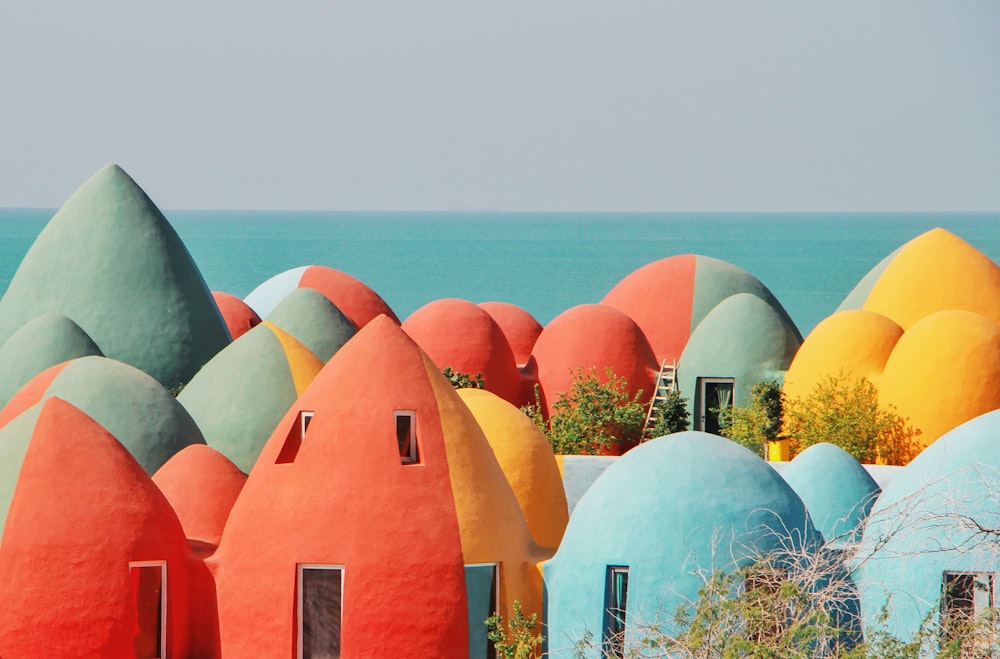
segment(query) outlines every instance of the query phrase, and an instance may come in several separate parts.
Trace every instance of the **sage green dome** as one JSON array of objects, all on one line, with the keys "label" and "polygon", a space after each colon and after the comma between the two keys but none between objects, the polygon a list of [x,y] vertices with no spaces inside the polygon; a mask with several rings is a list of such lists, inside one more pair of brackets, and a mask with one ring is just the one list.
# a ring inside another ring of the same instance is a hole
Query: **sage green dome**
[{"label": "sage green dome", "polygon": [[357,327],[325,296],[312,288],[296,288],[280,302],[268,316],[267,320],[289,333],[310,350],[325,364],[357,331]]},{"label": "sage green dome", "polygon": [[66,316],[56,313],[46,313],[31,320],[13,334],[0,348],[0,408],[6,405],[18,390],[39,373],[52,366],[73,359],[86,356],[103,356],[101,349],[82,328]]},{"label": "sage green dome", "polygon": [[153,202],[121,168],[108,164],[85,182],[64,204],[38,236],[18,268],[0,303],[0,341],[5,341],[29,321],[47,312],[60,313],[74,320],[109,357],[139,368],[170,389],[190,380],[196,371],[230,341],[228,331],[201,275],[179,237]]},{"label": "sage green dome", "polygon": [[178,399],[196,421],[210,446],[224,455],[245,473],[249,473],[262,449],[279,421],[324,365],[307,347],[269,321],[264,321],[234,341],[205,365],[179,394]]}]

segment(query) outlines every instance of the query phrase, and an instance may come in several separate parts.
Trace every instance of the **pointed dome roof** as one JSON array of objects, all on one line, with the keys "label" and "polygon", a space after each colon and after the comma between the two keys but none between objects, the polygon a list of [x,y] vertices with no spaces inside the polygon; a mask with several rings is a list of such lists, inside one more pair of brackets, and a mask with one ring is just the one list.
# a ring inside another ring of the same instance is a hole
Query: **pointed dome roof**
[{"label": "pointed dome roof", "polygon": [[297,288],[287,295],[268,316],[267,320],[290,334],[312,351],[321,362],[327,362],[340,347],[357,332],[357,327],[332,303],[322,294],[312,288]]},{"label": "pointed dome roof", "polygon": [[379,315],[384,314],[398,323],[398,319],[389,306],[375,291],[359,280],[343,272],[324,266],[311,265],[297,268],[280,273],[262,283],[244,299],[261,317],[267,317],[280,301],[296,288],[302,287],[315,289],[328,298],[356,327],[360,328]]},{"label": "pointed dome roof", "polygon": [[532,357],[537,367],[538,378],[547,412],[551,413],[553,404],[561,393],[570,391],[578,369],[595,369],[599,378],[604,382],[606,369],[610,367],[615,375],[626,380],[630,396],[641,390],[651,397],[655,377],[659,369],[656,359],[643,333],[631,318],[617,309],[606,305],[589,304],[576,306],[560,314],[545,327],[534,346]]},{"label": "pointed dome roof", "polygon": [[803,501],[814,524],[828,543],[851,544],[860,540],[863,525],[876,499],[881,492],[877,484],[856,459],[841,448],[829,443],[822,443],[811,446],[797,456],[782,470],[781,475]]},{"label": "pointed dome roof", "polygon": [[[361,329],[329,362],[278,425],[262,452],[227,522],[220,548],[212,560],[217,566],[223,652],[271,655],[288,651],[293,628],[294,564],[306,562],[342,565],[344,572],[342,651],[346,657],[371,643],[371,629],[379,629],[379,656],[468,657],[468,617],[463,564],[503,562],[501,591],[509,603],[515,598],[539,611],[541,592],[528,529],[514,495],[474,418],[436,367],[391,319],[380,316]],[[399,451],[397,412],[409,413],[417,447],[416,462],[403,462]],[[409,632],[413,610],[435,611],[435,624],[416,637]],[[313,412],[305,431],[300,413]],[[333,524],[315,524],[316,519],[335,520]]]},{"label": "pointed dome roof", "polygon": [[864,302],[863,308],[887,316],[907,330],[926,315],[942,310],[966,310],[980,314],[1000,325],[1000,267],[976,248],[957,236],[943,229],[937,228],[916,237],[897,251],[878,276]]},{"label": "pointed dome roof", "polygon": [[456,390],[479,424],[517,498],[535,542],[543,547],[557,548],[562,537],[569,517],[567,501],[558,464],[548,441],[531,419],[518,408],[490,392],[480,389],[466,388]]},{"label": "pointed dome roof", "polygon": [[629,315],[645,333],[659,361],[679,359],[691,333],[716,305],[732,295],[746,293],[756,296],[772,307],[798,335],[798,331],[780,303],[763,283],[750,273],[732,264],[706,256],[686,254],[668,257],[642,267],[622,279],[603,299],[602,303],[616,308]]},{"label": "pointed dome roof", "polygon": [[39,373],[52,366],[75,358],[87,356],[104,356],[101,350],[80,326],[62,314],[46,313],[28,322],[8,339],[0,348],[0,407],[6,405],[19,389]]},{"label": "pointed dome roof", "polygon": [[0,543],[0,591],[18,605],[0,607],[0,631],[5,657],[78,656],[134,657],[137,613],[130,580],[129,561],[167,561],[167,639],[173,655],[189,656],[187,544],[180,524],[164,497],[139,465],[108,431],[75,407],[57,398],[50,398],[41,406],[24,459]]},{"label": "pointed dome roof", "polygon": [[203,364],[229,342],[229,335],[218,310],[192,258],[172,227],[138,185],[117,165],[107,165],[85,182],[66,202],[39,235],[18,268],[0,303],[0,341],[5,341],[28,321],[46,312],[58,312],[74,320],[108,356],[143,370],[169,388],[188,381]]},{"label": "pointed dome roof", "polygon": [[527,363],[534,345],[543,328],[541,324],[529,313],[520,307],[509,302],[482,302],[478,306],[487,312],[499,326],[506,337],[514,355],[516,363],[520,365]]},{"label": "pointed dome roof", "polygon": [[81,409],[108,430],[125,446],[148,473],[153,473],[168,459],[185,446],[205,443],[202,433],[189,414],[166,389],[145,373],[124,363],[103,357],[88,356],[57,365],[40,373],[21,389],[0,413],[0,424],[5,424],[29,407],[49,397],[58,397]]},{"label": "pointed dome roof", "polygon": [[286,332],[268,321],[264,321],[225,348],[204,366],[178,396],[178,401],[189,412],[203,432],[208,444],[222,453],[245,473],[249,473],[260,451],[280,419],[321,369],[323,364],[311,351]]},{"label": "pointed dome roof", "polygon": [[173,456],[153,476],[153,481],[163,493],[180,520],[187,538],[215,547],[219,543],[227,518],[246,480],[246,475],[222,454],[207,445],[190,445]]},{"label": "pointed dome roof", "polygon": [[486,388],[511,403],[519,405],[526,403],[521,380],[512,350],[501,328],[486,311],[471,302],[458,299],[441,299],[431,302],[418,309],[402,323],[402,328],[441,369],[449,366],[452,370],[474,376],[481,373]]},{"label": "pointed dome roof", "polygon": [[240,337],[247,331],[260,323],[262,318],[241,299],[229,293],[212,291],[213,298],[233,340]]}]

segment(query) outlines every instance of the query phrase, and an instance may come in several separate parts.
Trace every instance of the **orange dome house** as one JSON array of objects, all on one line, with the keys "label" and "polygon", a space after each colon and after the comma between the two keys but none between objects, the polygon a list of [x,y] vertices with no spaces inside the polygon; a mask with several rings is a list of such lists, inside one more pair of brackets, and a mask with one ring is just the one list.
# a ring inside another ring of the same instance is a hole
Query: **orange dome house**
[{"label": "orange dome house", "polygon": [[188,614],[190,605],[188,549],[180,523],[168,503],[140,466],[114,437],[87,415],[59,398],[50,398],[28,414],[38,414],[36,423],[19,425],[31,434],[6,518],[0,549],[0,590],[4,595],[4,606],[0,607],[0,655],[12,659],[49,656],[118,658],[203,656],[192,640]]},{"label": "orange dome house", "polygon": [[1000,267],[978,250],[957,236],[943,229],[937,228],[916,237],[878,264],[855,288],[841,306],[841,309],[860,308],[882,314],[907,329],[929,314],[944,310],[970,310],[1000,324]]},{"label": "orange dome house", "polygon": [[529,359],[533,347],[543,328],[541,324],[527,311],[516,305],[504,302],[485,302],[477,305],[487,312],[499,326],[508,340],[516,361],[519,366],[526,364]]},{"label": "orange dome house", "polygon": [[454,371],[475,375],[481,373],[486,388],[512,404],[521,405],[524,401],[522,382],[512,350],[502,329],[485,310],[470,302],[458,299],[440,299],[429,303],[418,309],[402,323],[402,328],[441,369],[449,367]]},{"label": "orange dome house", "polygon": [[273,309],[295,288],[312,288],[323,294],[359,329],[372,319],[384,313],[398,323],[397,318],[389,306],[373,289],[349,274],[324,266],[311,265],[297,268],[280,273],[262,283],[245,298],[245,302],[263,318],[268,317]]},{"label": "orange dome house", "polygon": [[217,553],[212,557],[218,592],[222,655],[228,659],[288,656],[301,652],[350,657],[486,657],[485,618],[499,606],[503,612],[515,598],[532,611],[541,611],[541,584],[536,565],[539,557],[516,499],[474,418],[436,366],[391,319],[375,318],[339,350],[284,417],[262,451],[230,515]]},{"label": "orange dome house", "polygon": [[641,389],[647,397],[651,397],[658,368],[658,363],[646,338],[635,322],[624,313],[610,306],[592,304],[573,307],[559,315],[546,326],[535,344],[532,355],[546,413],[551,414],[553,404],[562,393],[570,391],[578,369],[595,369],[600,379],[605,380],[606,369],[610,368],[615,375],[625,379],[631,397]]},{"label": "orange dome house", "polygon": [[261,319],[254,310],[247,305],[243,300],[229,293],[213,291],[212,295],[215,302],[231,336],[235,340],[261,322]]},{"label": "orange dome house", "polygon": [[519,502],[534,540],[542,547],[557,548],[567,525],[569,516],[566,496],[558,463],[546,438],[530,418],[519,409],[487,391],[471,388],[456,390],[479,424]]},{"label": "orange dome house", "polygon": [[706,256],[687,254],[665,258],[642,267],[628,275],[612,288],[601,303],[619,309],[633,319],[645,334],[658,360],[671,362],[679,359],[690,335],[702,320],[724,299],[740,293],[752,294],[769,304],[788,326],[795,327],[788,314],[766,286],[750,273],[732,264]]}]

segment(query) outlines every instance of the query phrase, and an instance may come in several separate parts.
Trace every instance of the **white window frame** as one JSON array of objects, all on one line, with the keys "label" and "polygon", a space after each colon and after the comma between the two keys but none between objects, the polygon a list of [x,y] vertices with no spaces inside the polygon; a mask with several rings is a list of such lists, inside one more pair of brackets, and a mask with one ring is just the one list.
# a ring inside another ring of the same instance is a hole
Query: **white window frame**
[{"label": "white window frame", "polygon": [[[303,659],[304,645],[303,635],[304,631],[304,620],[303,601],[304,597],[303,582],[303,570],[340,570],[340,613],[341,629],[343,629],[344,611],[344,603],[345,565],[338,564],[298,563],[296,567],[296,610],[297,616],[296,659]],[[341,634],[341,642],[343,639],[343,634]]]},{"label": "white window frame", "polygon": [[299,411],[300,439],[305,440],[307,428],[315,414],[313,411]]},{"label": "white window frame", "polygon": [[130,573],[132,568],[155,567],[161,567],[160,610],[160,655],[159,659],[167,659],[167,640],[168,636],[167,619],[167,574],[168,568],[166,560],[149,560],[147,561],[130,561],[128,565]]},{"label": "white window frame", "polygon": [[[696,380],[698,389],[697,391],[699,400],[698,415],[695,421],[695,430],[705,432],[706,420],[709,408],[706,398],[706,385],[711,384],[732,384],[732,397],[735,398],[736,388],[736,377],[714,376],[707,377],[698,377]],[[731,399],[729,407],[731,408],[735,406],[735,401]]]},{"label": "white window frame", "polygon": [[[400,460],[403,465],[409,465],[420,464],[420,452],[417,443],[417,434],[416,430],[417,420],[417,414],[415,410],[394,410],[394,438],[398,423],[398,419],[402,417],[407,417],[410,419],[409,434],[409,456],[404,456],[400,455]],[[397,454],[398,452],[398,443],[397,445]]]}]

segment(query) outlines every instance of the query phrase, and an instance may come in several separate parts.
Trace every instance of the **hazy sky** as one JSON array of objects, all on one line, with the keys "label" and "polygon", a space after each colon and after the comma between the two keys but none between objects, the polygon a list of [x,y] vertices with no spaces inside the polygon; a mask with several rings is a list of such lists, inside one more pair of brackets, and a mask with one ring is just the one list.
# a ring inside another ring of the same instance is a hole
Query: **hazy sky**
[{"label": "hazy sky", "polygon": [[283,1],[202,2],[9,0],[0,4],[0,206],[57,206],[100,165],[118,161],[164,208],[599,210],[1000,210],[1000,2],[861,1],[857,2],[598,2],[594,0],[477,2]]}]

